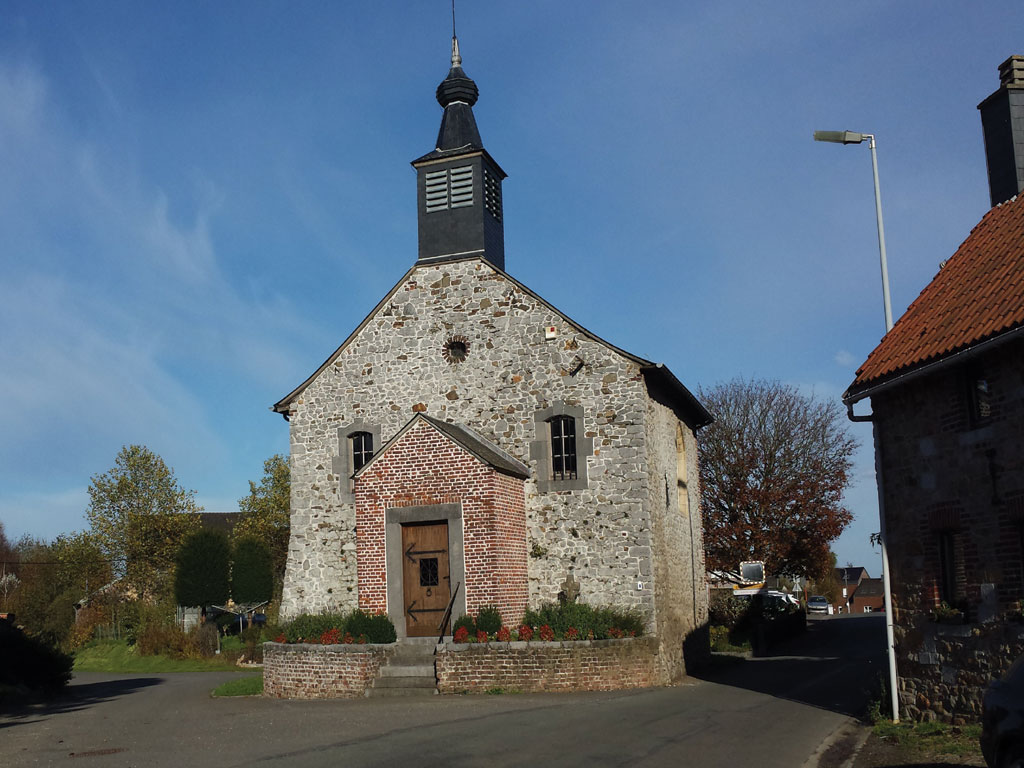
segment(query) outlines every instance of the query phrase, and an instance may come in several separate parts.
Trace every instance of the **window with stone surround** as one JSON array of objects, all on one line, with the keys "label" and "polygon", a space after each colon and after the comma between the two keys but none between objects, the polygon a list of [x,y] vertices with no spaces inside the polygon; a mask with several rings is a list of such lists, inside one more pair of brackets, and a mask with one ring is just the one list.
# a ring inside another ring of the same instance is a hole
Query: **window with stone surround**
[{"label": "window with stone surround", "polygon": [[381,444],[381,430],[380,425],[371,424],[362,420],[358,420],[350,424],[338,428],[338,452],[332,459],[332,472],[338,479],[339,498],[345,502],[354,502],[352,475],[368,461]]},{"label": "window with stone surround", "polygon": [[584,489],[588,487],[586,457],[593,453],[593,439],[585,436],[584,414],[581,406],[569,406],[560,401],[555,401],[551,407],[537,411],[534,415],[536,439],[530,442],[530,457],[537,462],[537,484],[540,492]]}]

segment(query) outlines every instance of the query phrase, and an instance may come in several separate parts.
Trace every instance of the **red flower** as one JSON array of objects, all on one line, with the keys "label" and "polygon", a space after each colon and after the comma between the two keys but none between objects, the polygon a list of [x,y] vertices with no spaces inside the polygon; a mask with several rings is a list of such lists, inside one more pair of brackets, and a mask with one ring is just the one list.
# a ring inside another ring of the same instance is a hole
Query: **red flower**
[{"label": "red flower", "polygon": [[476,639],[478,643],[484,643],[488,642],[488,635],[485,631],[481,630],[477,630],[476,635]]},{"label": "red flower", "polygon": [[521,641],[528,641],[532,640],[533,636],[533,629],[529,626],[524,624],[519,627],[518,632],[518,639]]},{"label": "red flower", "polygon": [[543,641],[554,641],[554,632],[550,626],[545,624],[540,627],[538,631],[540,639]]},{"label": "red flower", "polygon": [[285,634],[281,633],[275,638],[274,642],[281,643],[287,643],[287,638]]},{"label": "red flower", "polygon": [[568,627],[564,633],[564,639],[568,641],[573,641],[579,639],[579,633],[577,629],[573,627]]},{"label": "red flower", "polygon": [[509,642],[511,639],[511,633],[508,627],[502,626],[497,633],[497,640],[500,642]]},{"label": "red flower", "polygon": [[612,627],[608,629],[607,633],[610,639],[611,637],[616,639],[624,637],[624,632],[617,628]]},{"label": "red flower", "polygon": [[464,643],[468,641],[468,637],[469,633],[467,628],[464,626],[460,626],[455,632],[452,640],[456,643]]},{"label": "red flower", "polygon": [[331,645],[339,643],[340,631],[336,628],[332,628],[322,633],[320,637],[320,643],[326,645]]},{"label": "red flower", "polygon": [[342,640],[343,644],[352,644],[355,642],[353,637],[350,632],[346,632]]}]

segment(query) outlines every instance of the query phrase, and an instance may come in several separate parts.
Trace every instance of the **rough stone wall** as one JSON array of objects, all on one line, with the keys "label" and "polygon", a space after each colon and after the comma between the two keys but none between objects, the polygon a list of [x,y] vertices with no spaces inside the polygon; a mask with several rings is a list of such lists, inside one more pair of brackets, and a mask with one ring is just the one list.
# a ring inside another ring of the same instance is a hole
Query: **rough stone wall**
[{"label": "rough stone wall", "polygon": [[476,459],[422,420],[408,431],[360,475],[356,483],[357,552],[359,607],[374,611],[387,611],[387,595],[384,528],[386,510],[398,507],[458,503],[462,506],[463,546],[466,573],[465,594],[468,612],[474,613],[486,605],[496,605],[509,624],[520,619],[525,611],[527,599],[526,528],[522,480],[504,475]]},{"label": "rough stone wall", "polygon": [[[650,547],[645,435],[646,395],[638,364],[576,330],[566,320],[479,259],[418,267],[389,295],[344,348],[291,405],[292,528],[281,616],[356,606],[355,508],[340,499],[339,487],[348,481],[332,473],[332,459],[339,454],[337,429],[358,420],[381,425],[382,440],[388,440],[412,417],[414,406],[432,416],[466,425],[536,471],[528,446],[537,437],[533,413],[558,401],[584,408],[584,431],[594,442],[593,456],[579,458],[587,463],[589,486],[580,490],[538,493],[534,476],[525,482],[531,604],[555,599],[567,574],[573,571],[585,602],[639,608],[650,616],[653,610],[653,590],[636,590],[637,581],[651,582],[652,572],[634,552]],[[452,336],[464,336],[470,349],[466,361],[447,363],[441,349]],[[557,326],[558,338],[545,340],[544,327]]]},{"label": "rough stone wall", "polygon": [[[939,534],[947,530],[955,536],[956,602],[966,613],[966,620],[983,636],[1019,616],[1024,590],[1024,565],[1020,531],[1024,521],[1024,342],[1009,342],[969,362],[971,369],[983,372],[991,393],[991,417],[980,424],[970,419],[967,368],[954,366],[913,380],[872,397],[886,521],[896,628],[897,664],[907,716],[926,717],[929,711],[947,719],[954,708],[923,705],[917,701],[918,686],[939,686],[950,676],[949,669],[968,669],[973,662],[967,644],[935,642],[934,651],[928,640],[937,631],[931,615],[940,602]],[[926,693],[923,697],[929,702],[942,700]]]},{"label": "rough stone wall", "polygon": [[435,665],[439,692],[444,693],[482,693],[495,688],[528,692],[542,692],[596,690],[612,690],[656,686],[667,682],[658,658],[658,643],[656,639],[647,637],[634,639],[566,642],[526,642],[467,644],[446,643],[437,655]]},{"label": "rough stone wall", "polygon": [[660,657],[668,677],[675,678],[685,674],[687,664],[700,663],[707,655],[708,643],[697,641],[687,645],[688,654],[684,654],[684,642],[695,633],[702,633],[707,623],[708,596],[705,573],[697,462],[697,442],[693,432],[671,409],[652,399],[648,400],[647,441],[649,461],[648,505],[651,512],[651,541],[648,549],[641,552],[653,566],[653,588],[655,600],[655,628],[661,642]]},{"label": "rough stone wall", "polygon": [[[959,625],[925,624],[909,632],[913,637],[899,644],[898,672],[900,680],[900,704],[902,716],[914,720],[939,720],[956,724],[980,722],[982,697],[989,684],[1006,673],[1014,660],[1024,654],[1024,624]],[[916,647],[916,653],[908,653],[908,642]]]},{"label": "rough stone wall", "polygon": [[394,645],[335,645],[283,644],[264,642],[264,695],[269,697],[306,699],[319,698],[361,698],[372,685],[381,666],[393,649]]}]

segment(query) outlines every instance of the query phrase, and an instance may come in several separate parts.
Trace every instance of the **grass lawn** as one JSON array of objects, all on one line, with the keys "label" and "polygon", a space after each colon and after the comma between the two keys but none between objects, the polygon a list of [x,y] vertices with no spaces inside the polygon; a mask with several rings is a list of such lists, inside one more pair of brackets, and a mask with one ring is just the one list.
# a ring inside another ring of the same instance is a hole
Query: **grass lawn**
[{"label": "grass lawn", "polygon": [[104,641],[94,643],[80,649],[75,653],[74,672],[143,673],[148,674],[182,672],[238,670],[236,665],[219,657],[213,659],[179,660],[160,655],[152,656],[140,656],[124,641]]},{"label": "grass lawn", "polygon": [[212,691],[212,696],[217,697],[262,695],[263,691],[263,675],[258,675],[243,677],[228,681],[219,686]]},{"label": "grass lawn", "polygon": [[937,722],[927,722],[917,723],[902,721],[896,724],[884,719],[874,725],[874,734],[883,741],[903,748],[909,752],[937,755],[953,755],[963,757],[977,757],[981,755],[979,741],[981,725],[954,726]]}]

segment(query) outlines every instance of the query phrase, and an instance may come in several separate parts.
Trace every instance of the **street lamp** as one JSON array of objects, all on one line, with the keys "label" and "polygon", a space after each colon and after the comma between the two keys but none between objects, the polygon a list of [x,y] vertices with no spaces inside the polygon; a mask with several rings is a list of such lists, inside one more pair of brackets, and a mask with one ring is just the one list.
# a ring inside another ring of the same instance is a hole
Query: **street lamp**
[{"label": "street lamp", "polygon": [[873,172],[877,227],[880,257],[886,333],[893,328],[891,307],[886,252],[880,193],[875,137],[871,134],[865,134],[848,131],[815,131],[813,137],[817,141],[846,144],[858,144],[868,140],[871,154]]},{"label": "street lamp", "polygon": [[[894,642],[893,613],[889,562],[886,541],[886,528],[883,491],[882,468],[878,460],[878,431],[876,423],[873,428],[876,459],[876,474],[878,489],[880,529],[879,539],[880,543],[883,576],[884,603],[886,615],[887,647],[892,714],[894,723],[899,721],[898,686]],[[813,137],[817,141],[845,144],[859,144],[868,139],[871,154],[874,185],[876,216],[880,258],[886,334],[893,328],[887,265],[875,139],[874,135],[847,131],[815,131]],[[848,406],[849,418],[854,421],[872,421],[874,416],[854,416],[852,406]]]}]

